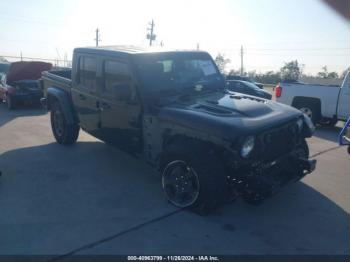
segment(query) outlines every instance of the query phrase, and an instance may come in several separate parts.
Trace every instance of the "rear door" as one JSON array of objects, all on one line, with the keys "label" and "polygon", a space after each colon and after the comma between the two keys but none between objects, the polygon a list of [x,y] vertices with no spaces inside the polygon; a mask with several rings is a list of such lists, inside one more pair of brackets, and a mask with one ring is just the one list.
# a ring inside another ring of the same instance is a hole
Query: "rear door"
[{"label": "rear door", "polygon": [[[131,68],[127,61],[118,59],[108,58],[104,59],[102,68],[103,72],[103,85],[100,98],[101,116],[101,134],[103,135],[103,139],[127,151],[139,151],[141,148],[141,117],[140,119],[141,108]],[[127,87],[130,92],[130,97],[120,97],[120,86]]]},{"label": "rear door", "polygon": [[340,92],[338,103],[338,118],[345,120],[349,118],[350,116],[350,73],[348,73],[347,76],[344,81],[341,89]]},{"label": "rear door", "polygon": [[72,98],[78,114],[80,120],[80,124],[84,130],[90,133],[94,134],[98,131],[99,127],[100,119],[100,113],[98,97],[99,95],[98,80],[101,76],[100,68],[99,64],[99,60],[96,56],[83,54],[77,56],[78,61],[76,66],[77,70],[76,71],[75,82],[72,89]]}]

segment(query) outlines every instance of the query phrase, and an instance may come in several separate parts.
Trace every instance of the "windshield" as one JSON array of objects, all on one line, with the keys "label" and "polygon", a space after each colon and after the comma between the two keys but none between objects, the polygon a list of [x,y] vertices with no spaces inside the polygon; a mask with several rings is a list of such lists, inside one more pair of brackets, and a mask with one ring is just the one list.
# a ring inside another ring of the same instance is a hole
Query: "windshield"
[{"label": "windshield", "polygon": [[141,90],[144,94],[149,95],[156,93],[174,93],[183,92],[212,90],[220,88],[223,88],[223,78],[211,58],[207,53],[195,53],[175,52],[173,53],[158,53],[137,55],[135,61],[139,78],[141,83]]}]

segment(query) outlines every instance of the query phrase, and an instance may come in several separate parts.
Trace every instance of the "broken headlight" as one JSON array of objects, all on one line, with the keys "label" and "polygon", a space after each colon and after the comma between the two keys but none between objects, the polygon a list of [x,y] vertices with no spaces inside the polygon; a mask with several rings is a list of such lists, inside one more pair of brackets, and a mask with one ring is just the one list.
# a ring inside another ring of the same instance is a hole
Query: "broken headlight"
[{"label": "broken headlight", "polygon": [[245,158],[248,157],[248,156],[254,148],[255,143],[255,139],[254,136],[251,136],[247,137],[242,146],[241,151],[241,156]]}]

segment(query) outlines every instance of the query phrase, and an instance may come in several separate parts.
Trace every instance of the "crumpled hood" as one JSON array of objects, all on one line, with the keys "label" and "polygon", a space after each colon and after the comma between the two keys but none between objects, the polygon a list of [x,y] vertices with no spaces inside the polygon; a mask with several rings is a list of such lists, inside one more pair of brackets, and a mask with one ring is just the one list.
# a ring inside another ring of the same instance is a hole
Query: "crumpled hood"
[{"label": "crumpled hood", "polygon": [[299,110],[276,102],[238,93],[232,93],[217,92],[204,95],[196,95],[186,100],[175,101],[169,104],[164,105],[160,110],[159,115],[160,119],[201,131],[214,135],[230,139],[234,137],[243,135],[256,134],[275,126],[279,126],[293,120],[297,120],[297,118],[303,114]]}]

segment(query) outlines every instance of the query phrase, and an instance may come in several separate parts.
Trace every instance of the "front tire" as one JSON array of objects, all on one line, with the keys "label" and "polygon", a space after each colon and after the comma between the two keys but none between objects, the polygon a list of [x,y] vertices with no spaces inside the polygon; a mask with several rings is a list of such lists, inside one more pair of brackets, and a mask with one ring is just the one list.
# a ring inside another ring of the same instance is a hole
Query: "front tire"
[{"label": "front tire", "polygon": [[78,124],[69,125],[66,120],[65,116],[59,103],[58,102],[54,102],[51,108],[51,125],[54,136],[57,142],[61,144],[68,145],[75,143],[79,135],[80,128]]},{"label": "front tire", "polygon": [[169,202],[180,208],[189,208],[193,211],[201,215],[206,214],[229,198],[227,178],[226,172],[221,162],[217,157],[214,152],[207,147],[196,143],[188,142],[190,143],[174,143],[167,147],[162,158],[161,168],[162,172],[162,184],[164,192]]}]

